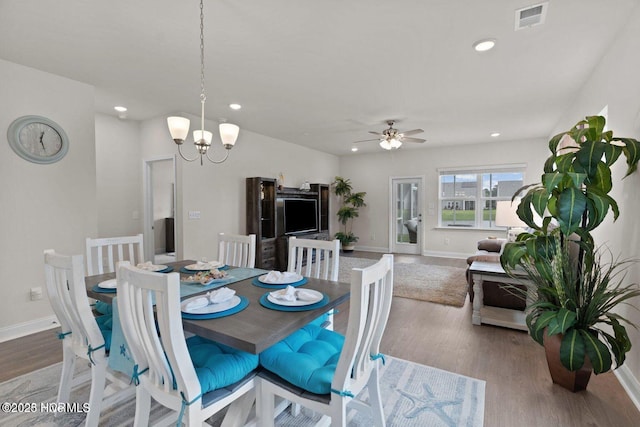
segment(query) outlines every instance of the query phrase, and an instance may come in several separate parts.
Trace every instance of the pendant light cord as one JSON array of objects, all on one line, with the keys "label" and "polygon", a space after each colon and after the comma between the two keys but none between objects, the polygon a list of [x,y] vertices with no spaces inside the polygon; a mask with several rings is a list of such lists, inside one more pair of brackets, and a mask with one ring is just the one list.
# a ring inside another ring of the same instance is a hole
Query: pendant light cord
[{"label": "pendant light cord", "polygon": [[201,93],[200,97],[201,101],[201,129],[202,133],[201,137],[204,138],[204,108],[206,100],[205,87],[204,60],[204,21],[203,0],[200,0],[200,43],[201,65]]}]

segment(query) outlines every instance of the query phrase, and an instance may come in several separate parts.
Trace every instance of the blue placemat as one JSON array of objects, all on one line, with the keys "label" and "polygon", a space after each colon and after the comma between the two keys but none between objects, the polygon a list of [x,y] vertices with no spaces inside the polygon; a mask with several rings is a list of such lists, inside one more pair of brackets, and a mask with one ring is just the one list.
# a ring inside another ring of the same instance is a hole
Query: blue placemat
[{"label": "blue placemat", "polygon": [[303,279],[297,282],[286,284],[269,284],[259,281],[258,276],[252,280],[252,284],[256,286],[268,289],[276,290],[277,289],[283,289],[288,286],[297,287],[305,284],[309,280],[304,276]]},{"label": "blue placemat", "polygon": [[161,273],[168,273],[173,271],[175,267],[169,266],[168,267],[162,270],[159,270],[156,272]]},{"label": "blue placemat", "polygon": [[95,285],[92,287],[92,291],[99,293],[115,293],[117,292],[117,288],[102,288],[97,285]]},{"label": "blue placemat", "polygon": [[[181,273],[188,274],[195,274],[204,271],[209,271],[207,270],[192,270],[185,268],[187,267],[182,267],[180,270]],[[225,270],[229,269],[229,266],[227,265],[223,265],[225,266],[218,267],[215,269],[221,270]]]},{"label": "blue placemat", "polygon": [[249,300],[243,296],[239,296],[241,302],[236,306],[227,310],[219,312],[206,314],[198,314],[182,313],[182,317],[185,319],[196,320],[202,320],[219,318],[224,317],[235,314],[245,309],[249,304]]},{"label": "blue placemat", "polygon": [[267,308],[280,311],[288,311],[292,312],[307,311],[322,307],[328,304],[330,298],[325,294],[323,294],[323,299],[316,303],[308,305],[302,306],[286,306],[272,303],[272,302],[268,300],[269,291],[261,297],[259,301],[261,305]]}]

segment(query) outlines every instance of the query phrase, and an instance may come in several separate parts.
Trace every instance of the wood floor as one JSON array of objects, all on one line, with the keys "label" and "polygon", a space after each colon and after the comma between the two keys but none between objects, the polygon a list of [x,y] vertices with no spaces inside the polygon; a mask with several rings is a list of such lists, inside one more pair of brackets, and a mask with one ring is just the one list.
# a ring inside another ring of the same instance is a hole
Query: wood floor
[{"label": "wood floor", "polygon": [[[551,383],[547,368],[543,349],[524,332],[489,326],[472,326],[471,321],[471,306],[469,302],[460,308],[401,298],[394,298],[391,314],[382,344],[382,353],[486,381],[484,427],[542,426],[583,427],[587,426],[623,427],[640,425],[640,414],[612,372],[592,377],[587,390],[575,394]],[[0,382],[61,360],[61,345],[53,331],[47,331],[0,344]],[[463,260],[397,255],[396,262],[415,262],[465,267]],[[336,319],[336,330],[345,330],[348,309],[342,308]],[[352,256],[377,258],[381,255],[355,252]]]}]

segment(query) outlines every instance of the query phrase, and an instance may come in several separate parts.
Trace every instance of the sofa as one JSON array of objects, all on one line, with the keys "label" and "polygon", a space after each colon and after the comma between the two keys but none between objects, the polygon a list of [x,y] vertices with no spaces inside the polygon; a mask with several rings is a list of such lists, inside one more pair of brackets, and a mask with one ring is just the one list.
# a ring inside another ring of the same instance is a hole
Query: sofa
[{"label": "sofa", "polygon": [[[503,284],[497,283],[499,282],[483,281],[484,305],[519,310],[523,311],[525,308],[525,301],[522,297],[513,294],[513,291],[505,288]],[[469,268],[474,261],[499,263],[503,247],[507,239],[489,238],[478,241],[476,254],[467,258],[468,267],[466,273],[468,285],[468,290],[471,303],[474,299],[473,280]],[[520,287],[524,290],[524,286]]]}]

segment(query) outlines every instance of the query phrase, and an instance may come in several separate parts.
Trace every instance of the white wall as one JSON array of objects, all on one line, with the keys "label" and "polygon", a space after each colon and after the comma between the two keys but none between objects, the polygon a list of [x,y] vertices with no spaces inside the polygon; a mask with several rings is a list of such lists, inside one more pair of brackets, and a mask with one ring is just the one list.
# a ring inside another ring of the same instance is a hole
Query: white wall
[{"label": "white wall", "polygon": [[[178,258],[200,259],[204,257],[214,259],[217,255],[217,235],[221,232],[246,234],[246,202],[245,179],[252,176],[275,177],[281,172],[285,175],[285,186],[299,187],[304,181],[323,183],[330,183],[339,170],[339,157],[260,135],[242,128],[242,123],[238,140],[225,163],[214,165],[205,160],[205,164],[201,167],[199,161],[188,163],[179,158],[177,164],[178,171],[176,221]],[[142,152],[143,158],[171,155],[178,151],[170,136],[164,117],[142,122]],[[219,143],[216,124],[207,121],[206,127],[214,132],[214,143],[218,144],[211,155],[214,159],[221,158],[224,150]],[[184,150],[192,158],[196,153],[191,141],[186,141]],[[188,211],[200,211],[202,217],[198,220],[188,220]],[[195,117],[190,117],[193,125],[198,121]]]},{"label": "white wall", "polygon": [[140,131],[140,122],[121,120],[113,116],[102,114],[95,114],[96,180],[98,226],[97,235],[86,237],[113,237],[133,235],[141,233],[143,228],[142,197]]},{"label": "white wall", "polygon": [[0,60],[0,126],[3,134],[14,119],[24,115],[39,115],[47,117],[58,123],[68,135],[70,147],[67,155],[60,161],[51,165],[38,165],[19,158],[4,140],[0,145],[0,204],[0,246],[0,290],[2,294],[0,301],[0,339],[6,338],[3,334],[8,326],[33,323],[53,315],[45,291],[42,300],[30,301],[28,292],[33,286],[45,288],[43,266],[43,250],[52,248],[61,253],[76,254],[84,252],[84,237],[97,233],[95,137],[94,122],[94,98],[91,86],[2,60]]},{"label": "white wall", "polygon": [[[402,150],[361,155],[357,154],[342,157],[340,163],[340,175],[351,180],[355,191],[367,191],[366,201],[368,206],[360,210],[360,217],[354,221],[353,232],[360,237],[356,247],[367,250],[382,251],[389,251],[389,215],[390,177],[424,176],[424,205],[434,204],[435,208],[432,216],[427,215],[427,208],[423,212],[423,254],[464,257],[475,252],[477,241],[490,235],[495,235],[502,232],[496,231],[444,228],[439,230],[437,213],[439,168],[464,167],[475,168],[482,166],[513,164],[526,164],[525,183],[531,183],[539,181],[544,161],[548,155],[548,147],[546,139],[521,141],[491,142],[480,145],[466,145],[430,148],[417,150]],[[445,245],[445,238],[450,242]]]},{"label": "white wall", "polygon": [[[556,133],[567,130],[585,116],[598,114],[604,106],[608,105],[608,126],[615,136],[640,139],[640,81],[637,72],[640,61],[637,56],[640,49],[640,8],[636,8],[626,27],[621,29],[616,40],[605,55],[589,80],[582,89],[575,102],[558,124]],[[593,234],[597,244],[605,244],[611,249],[613,254],[626,258],[640,259],[640,222],[637,215],[640,210],[640,198],[637,193],[640,186],[640,172],[621,180],[626,170],[623,156],[615,167],[613,191],[611,195],[619,203],[620,215],[617,221],[613,224],[612,215]],[[618,371],[630,377],[636,388],[636,404],[640,406],[640,332],[630,326],[627,330],[633,346],[622,369]],[[619,312],[640,327],[640,312],[632,307],[621,306]],[[640,265],[636,264],[628,276],[628,282],[640,283]],[[633,304],[640,309],[640,302],[637,297]]]}]

